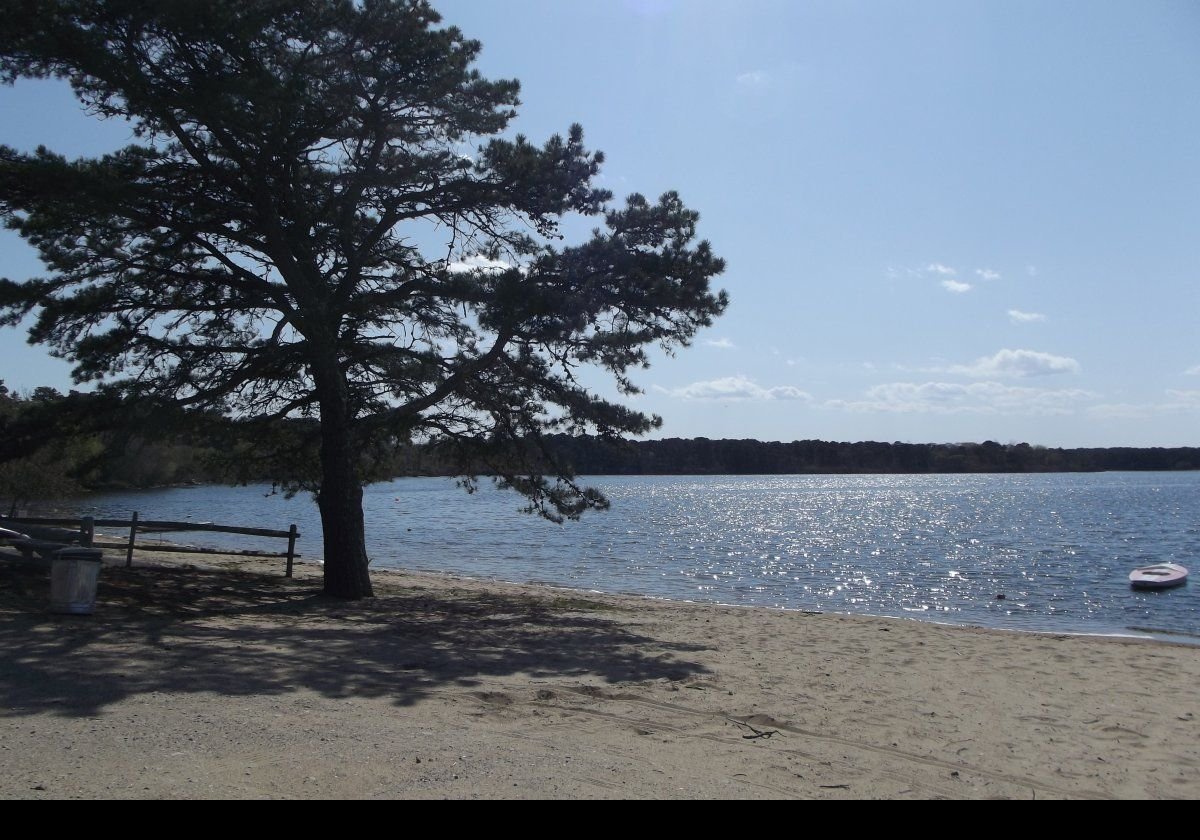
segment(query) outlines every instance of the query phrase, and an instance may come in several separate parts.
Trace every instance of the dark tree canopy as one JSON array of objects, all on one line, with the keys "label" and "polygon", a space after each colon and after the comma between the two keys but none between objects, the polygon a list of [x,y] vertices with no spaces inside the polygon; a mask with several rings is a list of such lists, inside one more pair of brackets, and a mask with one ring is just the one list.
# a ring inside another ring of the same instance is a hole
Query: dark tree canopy
[{"label": "dark tree canopy", "polygon": [[[647,364],[649,346],[678,347],[725,309],[726,296],[709,288],[724,264],[696,234],[697,216],[672,192],[653,202],[634,194],[614,208],[610,192],[593,186],[603,155],[586,149],[579,125],[537,146],[521,136],[502,138],[519,102],[516,80],[486,81],[471,66],[480,49],[421,0],[0,0],[0,79],[62,77],[94,116],[130,120],[136,143],[103,157],[69,160],[43,147],[31,153],[0,146],[0,216],[41,253],[46,276],[0,280],[0,318],[10,326],[35,313],[29,339],[74,362],[77,381],[266,424],[277,418],[313,418],[322,467],[317,489],[325,536],[326,592],[351,598],[370,594],[360,501],[372,446],[438,438],[460,453],[464,471],[494,470],[551,517],[575,516],[606,501],[557,465],[548,479],[492,454],[525,449],[544,432],[641,434],[660,421],[590,393],[575,376],[583,364],[609,370],[623,394],[637,392],[628,372]],[[567,214],[595,215],[600,221],[590,240],[563,245],[558,225]]]}]

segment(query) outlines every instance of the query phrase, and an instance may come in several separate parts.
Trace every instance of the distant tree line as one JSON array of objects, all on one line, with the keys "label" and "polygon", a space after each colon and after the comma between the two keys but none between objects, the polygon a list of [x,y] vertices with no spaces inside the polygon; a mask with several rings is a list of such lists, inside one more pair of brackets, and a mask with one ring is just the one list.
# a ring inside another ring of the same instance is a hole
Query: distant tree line
[{"label": "distant tree line", "polygon": [[[171,404],[121,400],[105,393],[63,393],[43,386],[25,394],[12,393],[0,380],[0,513],[12,512],[36,502],[100,490],[144,488],[195,483],[242,483],[287,477],[279,486],[292,491],[313,487],[318,476],[319,431],[313,421],[301,419],[243,423],[214,413],[183,412]],[[1200,470],[1200,447],[1066,449],[996,442],[941,444],[867,442],[841,443],[813,440],[778,442],[698,438],[633,441],[586,436],[553,435],[529,440],[524,451],[510,453],[510,463],[543,464],[548,474],[557,463],[581,475],[728,474],[985,473]],[[505,469],[494,454],[489,461],[474,463],[453,442],[385,442],[361,453],[362,472],[372,480],[415,475],[497,474]]]},{"label": "distant tree line", "polygon": [[1065,449],[987,441],[980,443],[928,444],[872,442],[839,443],[816,440],[777,442],[740,439],[676,438],[640,441],[606,441],[595,438],[558,436],[549,440],[549,446],[581,474],[704,474],[987,473],[1192,470],[1200,467],[1200,448],[1099,448]]},{"label": "distant tree line", "polygon": [[65,498],[91,490],[138,488],[220,480],[223,473],[211,461],[214,440],[194,445],[187,434],[165,422],[147,423],[151,416],[103,395],[75,392],[65,395],[52,388],[41,386],[26,394],[13,393],[0,381],[0,511],[11,515],[37,501]]},{"label": "distant tree line", "polygon": [[[0,379],[0,513],[12,515],[35,504],[95,491],[137,489],[205,483],[241,483],[271,481],[284,492],[314,489],[319,483],[320,428],[314,419],[235,420],[214,411],[185,410],[171,400],[129,399],[110,391],[62,393],[45,385],[24,393],[11,390]],[[373,481],[411,473],[420,468],[420,453],[385,439],[358,452],[363,476]]]}]

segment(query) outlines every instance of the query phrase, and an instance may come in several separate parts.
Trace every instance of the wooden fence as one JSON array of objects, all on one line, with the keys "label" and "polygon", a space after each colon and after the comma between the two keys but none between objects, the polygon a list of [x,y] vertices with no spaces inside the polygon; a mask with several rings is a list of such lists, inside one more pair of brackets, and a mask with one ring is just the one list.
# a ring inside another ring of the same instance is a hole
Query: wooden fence
[{"label": "wooden fence", "polygon": [[[235,554],[243,556],[272,557],[286,558],[286,577],[292,578],[294,559],[300,555],[295,552],[296,541],[300,536],[296,524],[291,524],[288,530],[277,530],[253,527],[223,525],[205,522],[182,522],[139,519],[139,514],[135,510],[129,520],[97,519],[90,517],[61,518],[17,517],[0,519],[0,524],[69,527],[79,529],[81,543],[88,546],[94,545],[95,527],[128,529],[128,541],[123,544],[126,550],[126,567],[131,566],[135,546],[143,551],[167,551],[181,553],[212,554]],[[189,546],[144,544],[136,546],[138,532],[149,533],[216,532],[272,538],[288,539],[287,552],[268,552],[249,550],[229,550]],[[118,548],[122,545],[105,544],[104,547]]]}]

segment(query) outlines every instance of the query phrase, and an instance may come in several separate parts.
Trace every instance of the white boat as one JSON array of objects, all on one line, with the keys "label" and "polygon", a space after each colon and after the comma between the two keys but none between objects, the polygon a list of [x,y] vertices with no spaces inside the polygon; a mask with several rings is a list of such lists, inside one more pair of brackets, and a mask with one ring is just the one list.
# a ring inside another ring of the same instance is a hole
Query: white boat
[{"label": "white boat", "polygon": [[1187,581],[1188,569],[1180,564],[1172,563],[1161,563],[1135,569],[1130,573],[1129,578],[1131,586],[1136,589],[1163,589],[1181,585]]}]

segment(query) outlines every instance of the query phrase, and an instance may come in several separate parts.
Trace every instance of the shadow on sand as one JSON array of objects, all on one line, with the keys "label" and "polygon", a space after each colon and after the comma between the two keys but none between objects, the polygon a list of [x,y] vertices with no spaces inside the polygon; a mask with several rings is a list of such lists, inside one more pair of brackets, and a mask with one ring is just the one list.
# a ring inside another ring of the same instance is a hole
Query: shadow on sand
[{"label": "shadow on sand", "polygon": [[388,583],[374,600],[352,603],[324,598],[313,581],[297,582],[254,574],[184,568],[104,569],[96,615],[85,618],[47,614],[48,584],[45,571],[0,561],[0,717],[46,714],[93,716],[106,706],[139,694],[204,692],[220,696],[279,695],[304,688],[332,697],[362,696],[390,698],[397,705],[410,705],[438,688],[475,686],[487,678],[522,673],[533,679],[599,677],[611,683],[662,679],[684,680],[707,671],[702,665],[680,657],[705,646],[668,644],[639,633],[638,625],[608,606],[566,593],[537,596],[487,593],[467,588],[425,589]]}]

